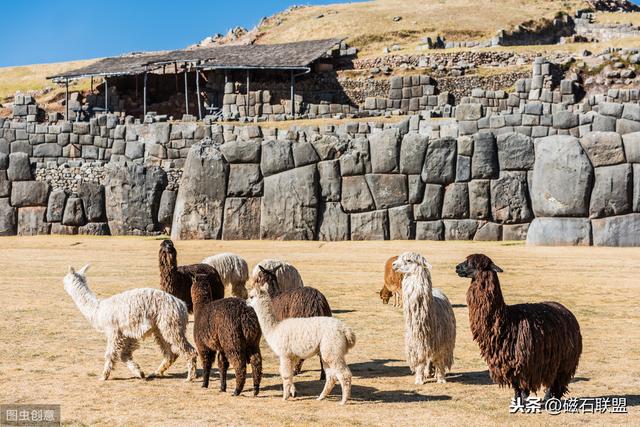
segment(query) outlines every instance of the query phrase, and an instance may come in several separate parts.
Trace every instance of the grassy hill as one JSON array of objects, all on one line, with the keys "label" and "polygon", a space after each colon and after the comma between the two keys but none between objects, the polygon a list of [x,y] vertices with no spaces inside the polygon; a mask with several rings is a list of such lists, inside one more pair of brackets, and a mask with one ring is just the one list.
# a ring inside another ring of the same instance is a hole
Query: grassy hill
[{"label": "grassy hill", "polygon": [[[410,44],[428,36],[442,35],[451,40],[469,40],[484,39],[494,36],[498,30],[511,27],[527,21],[536,21],[545,18],[552,18],[559,12],[573,13],[577,8],[586,7],[587,2],[579,0],[377,0],[364,2],[293,8],[268,19],[259,27],[258,43],[278,43],[316,38],[343,36],[352,44],[360,48],[362,55],[379,55],[384,46],[395,44]],[[394,21],[394,17],[400,17],[400,20]]]}]

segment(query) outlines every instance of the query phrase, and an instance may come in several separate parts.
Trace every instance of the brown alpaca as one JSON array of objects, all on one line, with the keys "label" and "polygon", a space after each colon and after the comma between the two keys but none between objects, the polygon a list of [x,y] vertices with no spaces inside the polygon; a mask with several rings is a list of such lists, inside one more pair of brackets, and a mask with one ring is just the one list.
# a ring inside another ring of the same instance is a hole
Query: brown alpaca
[{"label": "brown alpaca", "polygon": [[193,312],[193,307],[191,295],[192,275],[197,274],[201,274],[206,276],[204,279],[211,287],[214,299],[220,299],[224,297],[224,285],[217,271],[212,267],[206,264],[196,264],[177,267],[177,252],[173,243],[171,240],[164,240],[161,244],[159,254],[160,284],[161,289],[180,299],[186,303],[189,313]]},{"label": "brown alpaca", "polygon": [[455,267],[458,276],[472,278],[471,284],[467,292],[467,303],[469,310],[470,325],[474,340],[478,342],[482,356],[487,362],[492,380],[501,386],[512,386],[515,391],[515,399],[525,400],[531,391],[535,392],[542,386],[546,387],[545,400],[551,397],[560,399],[567,391],[569,382],[576,372],[582,349],[582,339],[578,322],[574,315],[564,306],[556,302],[509,305],[505,304],[497,274],[502,271],[486,255],[477,254],[467,257],[466,261]]},{"label": "brown alpaca", "polygon": [[[272,300],[276,318],[279,321],[289,318],[305,318],[321,316],[322,317],[332,317],[332,312],[328,302],[323,294],[315,288],[305,286],[284,291],[280,291],[276,275],[276,271],[272,271],[259,266],[260,271],[255,275],[254,282],[254,287],[260,287],[267,283],[269,284],[268,291]],[[304,360],[300,360],[294,370],[294,374],[298,374],[301,370]],[[321,357],[320,360],[321,380],[325,380],[325,373]]]},{"label": "brown alpaca", "polygon": [[247,362],[251,362],[253,379],[253,392],[254,396],[258,395],[262,374],[262,361],[260,349],[261,330],[255,311],[243,300],[235,297],[216,300],[212,296],[206,275],[195,275],[191,289],[191,293],[194,307],[194,341],[203,366],[203,380],[202,387],[208,388],[211,369],[214,360],[218,351],[218,365],[220,380],[220,392],[226,392],[226,376],[229,365],[234,369],[236,376],[236,385],[233,395],[238,396],[243,390],[246,379],[246,368]]},{"label": "brown alpaca", "polygon": [[393,256],[387,260],[385,264],[384,283],[382,288],[379,293],[380,297],[383,303],[387,305],[392,295],[394,299],[393,307],[402,307],[402,286],[403,274],[395,271],[392,266],[394,261],[398,260],[398,256]]}]

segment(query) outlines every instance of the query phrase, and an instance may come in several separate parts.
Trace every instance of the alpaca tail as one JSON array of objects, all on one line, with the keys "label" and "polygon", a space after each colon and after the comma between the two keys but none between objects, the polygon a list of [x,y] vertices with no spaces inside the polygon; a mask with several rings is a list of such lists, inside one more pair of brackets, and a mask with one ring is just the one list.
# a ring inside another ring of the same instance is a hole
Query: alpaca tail
[{"label": "alpaca tail", "polygon": [[355,334],[352,329],[345,325],[344,324],[343,329],[344,335],[347,342],[347,348],[350,349],[354,347],[356,343],[356,338]]}]

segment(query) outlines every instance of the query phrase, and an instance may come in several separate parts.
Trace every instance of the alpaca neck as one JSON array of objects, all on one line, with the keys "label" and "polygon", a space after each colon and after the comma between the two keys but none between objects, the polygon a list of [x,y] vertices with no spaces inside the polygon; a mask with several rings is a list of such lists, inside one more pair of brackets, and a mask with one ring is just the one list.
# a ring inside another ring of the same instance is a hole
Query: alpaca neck
[{"label": "alpaca neck", "polygon": [[78,308],[87,320],[94,326],[95,315],[99,305],[99,301],[95,294],[89,289],[85,281],[77,278],[67,286],[65,286],[66,291],[72,298]]},{"label": "alpaca neck", "polygon": [[267,340],[278,324],[272,302],[270,298],[261,298],[258,303],[254,308],[259,321],[260,326],[262,331],[264,335]]},{"label": "alpaca neck", "polygon": [[177,260],[173,257],[170,261],[163,257],[160,261],[160,265],[159,265],[161,277],[168,279],[172,284],[176,279],[178,273],[177,264]]},{"label": "alpaca neck", "polygon": [[[473,279],[472,284],[467,293],[467,300],[473,336],[488,337],[491,331],[495,330],[495,326],[498,326],[498,331],[505,318],[504,314],[507,308],[501,290],[497,273],[491,271],[487,272],[479,272],[477,276]],[[480,333],[485,331],[488,333]]]},{"label": "alpaca neck", "polygon": [[433,297],[431,280],[429,272],[424,269],[420,269],[417,273],[409,274],[405,274],[402,283],[402,287],[403,295],[407,295],[409,297],[413,297],[412,299],[421,306],[427,307],[431,302]]}]

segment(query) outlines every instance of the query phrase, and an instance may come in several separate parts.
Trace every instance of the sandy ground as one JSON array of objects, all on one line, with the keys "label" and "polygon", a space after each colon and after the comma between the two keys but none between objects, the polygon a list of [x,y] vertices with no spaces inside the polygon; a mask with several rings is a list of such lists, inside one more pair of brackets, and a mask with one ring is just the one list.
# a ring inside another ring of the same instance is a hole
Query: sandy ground
[{"label": "sandy ground", "polygon": [[[531,248],[518,243],[430,242],[229,242],[209,241],[177,242],[180,263],[191,263],[224,250],[242,254],[251,265],[266,257],[280,257],[295,263],[307,284],[324,291],[337,317],[347,322],[357,333],[357,345],[346,358],[353,372],[353,400],[345,407],[338,405],[339,386],[327,402],[314,400],[321,390],[317,359],[306,362],[306,370],[296,381],[300,397],[283,403],[276,358],[263,341],[264,375],[260,397],[252,398],[250,378],[241,397],[231,397],[234,382],[231,370],[229,393],[218,393],[217,369],[209,390],[202,389],[199,383],[185,383],[185,360],[180,357],[166,378],[147,381],[136,379],[119,363],[108,382],[97,381],[103,365],[104,337],[90,327],[63,289],[62,280],[69,264],[79,267],[91,261],[88,277],[91,288],[102,298],[133,287],[158,287],[157,251],[160,241],[153,238],[100,238],[70,237],[0,238],[0,293],[2,308],[0,319],[0,403],[60,403],[64,424],[153,425],[428,425],[508,425],[553,424],[640,425],[640,309],[637,302],[640,289],[640,249],[580,248]],[[571,386],[571,397],[626,397],[629,414],[509,415],[511,391],[492,384],[469,329],[465,295],[469,280],[457,278],[452,268],[468,254],[484,252],[506,271],[501,276],[503,292],[508,303],[544,300],[560,300],[576,314],[582,327],[584,350],[578,372]],[[381,303],[378,296],[385,258],[406,250],[418,250],[432,262],[434,285],[443,289],[454,305],[458,326],[455,362],[447,384],[415,385],[403,357],[403,328],[401,310]],[[134,355],[145,372],[153,372],[162,358],[153,341],[148,339]]]}]

